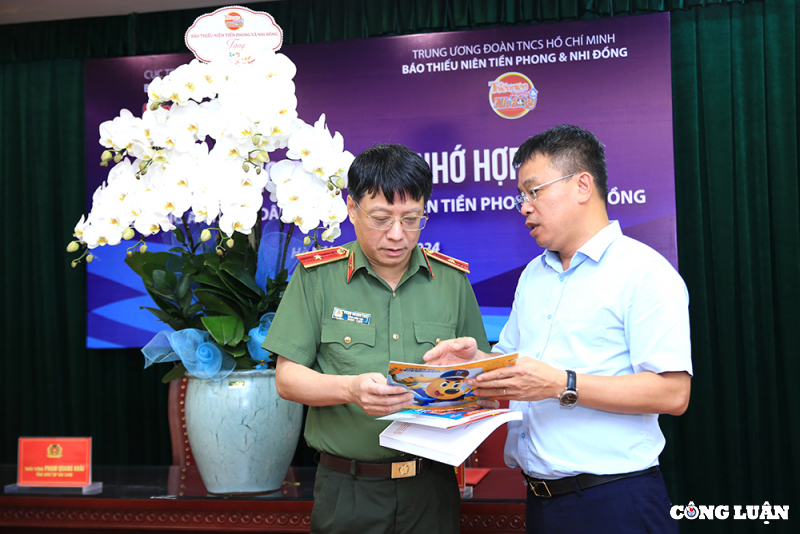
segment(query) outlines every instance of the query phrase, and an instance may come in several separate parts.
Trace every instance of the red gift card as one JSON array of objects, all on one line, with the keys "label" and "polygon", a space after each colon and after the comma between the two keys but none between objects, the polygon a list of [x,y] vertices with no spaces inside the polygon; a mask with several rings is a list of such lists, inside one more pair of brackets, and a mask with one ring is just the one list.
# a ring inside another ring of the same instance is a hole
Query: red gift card
[{"label": "red gift card", "polygon": [[91,484],[91,438],[71,438],[56,437],[52,438],[19,438],[18,451],[18,475],[17,482],[18,486],[82,487]]}]

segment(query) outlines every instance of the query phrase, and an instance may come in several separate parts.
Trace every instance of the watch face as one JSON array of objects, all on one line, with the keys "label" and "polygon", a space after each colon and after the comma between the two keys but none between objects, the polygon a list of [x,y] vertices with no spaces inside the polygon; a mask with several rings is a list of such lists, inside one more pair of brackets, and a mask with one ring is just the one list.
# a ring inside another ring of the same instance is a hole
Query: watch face
[{"label": "watch face", "polygon": [[572,406],[576,404],[578,399],[577,392],[568,390],[562,393],[559,397],[561,407],[562,406]]}]

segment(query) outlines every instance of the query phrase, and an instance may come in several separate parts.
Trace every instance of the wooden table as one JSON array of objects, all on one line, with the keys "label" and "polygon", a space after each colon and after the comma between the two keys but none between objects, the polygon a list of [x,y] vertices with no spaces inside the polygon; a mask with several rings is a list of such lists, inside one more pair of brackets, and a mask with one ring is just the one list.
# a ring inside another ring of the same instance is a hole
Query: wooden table
[{"label": "wooden table", "polygon": [[[208,497],[195,467],[156,467],[94,467],[93,480],[103,482],[103,492],[97,495],[60,495],[44,491],[33,494],[0,494],[0,532],[40,533],[57,531],[103,533],[129,529],[146,533],[189,532],[253,532],[308,533],[313,499],[313,482],[315,467],[292,468],[281,490],[267,496],[253,497]],[[493,468],[473,489],[473,498],[462,500],[461,519],[461,533],[525,533],[525,488],[519,471],[506,468]],[[16,482],[15,465],[0,466],[2,486]]]}]

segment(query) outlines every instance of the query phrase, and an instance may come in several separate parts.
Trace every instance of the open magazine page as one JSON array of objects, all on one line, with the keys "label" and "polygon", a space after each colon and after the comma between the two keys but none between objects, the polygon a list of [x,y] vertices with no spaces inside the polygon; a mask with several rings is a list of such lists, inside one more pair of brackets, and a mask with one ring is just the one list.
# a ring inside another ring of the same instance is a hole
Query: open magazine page
[{"label": "open magazine page", "polygon": [[466,407],[475,404],[476,398],[472,392],[472,388],[466,383],[467,379],[473,378],[482,373],[503,367],[513,365],[519,355],[515,353],[462,364],[443,366],[418,364],[390,361],[387,381],[389,385],[397,385],[405,387],[414,393],[413,405],[408,408],[424,407],[430,410],[447,409],[454,407]]}]

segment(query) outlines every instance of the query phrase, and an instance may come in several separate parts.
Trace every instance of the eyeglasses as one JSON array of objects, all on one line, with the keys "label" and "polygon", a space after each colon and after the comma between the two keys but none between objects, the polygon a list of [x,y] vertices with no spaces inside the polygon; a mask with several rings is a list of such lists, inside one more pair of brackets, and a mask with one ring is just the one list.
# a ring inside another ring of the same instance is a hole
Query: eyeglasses
[{"label": "eyeglasses", "polygon": [[574,173],[567,175],[534,187],[529,190],[530,195],[534,198],[531,201],[526,194],[522,193],[515,197],[515,206],[520,213],[522,209],[522,205],[526,202],[530,203],[535,202],[538,198],[537,192],[545,187],[561,180],[569,178],[573,176],[578,173]]},{"label": "eyeglasses", "polygon": [[403,230],[408,231],[421,231],[426,225],[428,218],[427,214],[420,216],[409,216],[397,217],[385,215],[367,214],[356,201],[357,208],[369,219],[367,224],[371,229],[386,231],[391,229],[394,225],[396,221],[400,221]]}]

